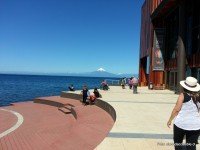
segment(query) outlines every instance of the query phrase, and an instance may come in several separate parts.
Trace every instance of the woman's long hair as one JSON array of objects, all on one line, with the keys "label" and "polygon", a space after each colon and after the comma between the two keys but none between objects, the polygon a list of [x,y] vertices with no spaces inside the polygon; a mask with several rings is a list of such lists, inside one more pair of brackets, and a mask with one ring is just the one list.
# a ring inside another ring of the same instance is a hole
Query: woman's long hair
[{"label": "woman's long hair", "polygon": [[198,110],[198,113],[200,109],[198,105],[197,106],[198,101],[200,104],[200,92],[193,92],[188,90],[184,88],[184,93],[190,94],[189,95],[193,98],[192,99]]}]

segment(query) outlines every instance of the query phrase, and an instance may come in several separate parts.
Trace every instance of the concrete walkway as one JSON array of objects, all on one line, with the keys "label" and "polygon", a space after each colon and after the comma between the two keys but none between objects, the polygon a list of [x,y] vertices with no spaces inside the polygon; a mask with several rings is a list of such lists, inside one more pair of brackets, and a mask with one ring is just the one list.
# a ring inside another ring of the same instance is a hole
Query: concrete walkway
[{"label": "concrete walkway", "polygon": [[[117,119],[115,124],[108,136],[104,140],[95,150],[132,150],[170,150],[174,149],[172,143],[173,145],[173,128],[169,129],[166,125],[169,117],[179,95],[175,95],[172,91],[166,90],[149,90],[145,87],[139,87],[138,94],[133,94],[132,91],[127,88],[123,90],[121,87],[110,87],[110,91],[100,91],[103,97],[102,99],[111,104],[115,108],[117,115]],[[198,145],[197,149],[200,149],[200,146]]]}]

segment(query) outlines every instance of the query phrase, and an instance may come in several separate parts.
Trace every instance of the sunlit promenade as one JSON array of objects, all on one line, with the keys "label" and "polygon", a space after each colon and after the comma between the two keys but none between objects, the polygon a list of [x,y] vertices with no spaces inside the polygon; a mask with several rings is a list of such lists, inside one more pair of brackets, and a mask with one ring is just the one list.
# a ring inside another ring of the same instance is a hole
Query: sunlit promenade
[{"label": "sunlit promenade", "polygon": [[[96,149],[99,150],[153,150],[173,150],[173,128],[169,129],[166,124],[169,117],[178,97],[174,92],[167,90],[150,90],[146,87],[139,87],[138,94],[133,94],[131,89],[129,91],[128,87],[124,90],[121,89],[121,87],[110,87],[110,91],[101,91],[103,97],[102,99],[111,104],[115,109],[117,114],[117,118],[115,123],[112,129],[109,134],[104,140]],[[199,144],[196,149],[200,148]]]},{"label": "sunlit promenade", "polygon": [[[150,90],[146,87],[139,87],[138,94],[133,94],[131,89],[123,89],[119,86],[111,86],[109,91],[99,91],[102,95],[102,100],[96,100],[95,105],[82,105],[80,91],[72,92],[62,92],[60,96],[41,97],[37,98],[33,101],[16,103],[12,105],[3,107],[0,108],[1,123],[0,130],[0,149],[4,150],[25,149],[42,150],[46,149],[51,150],[55,149],[60,150],[70,149],[83,150],[95,149],[96,150],[173,150],[173,128],[168,128],[166,124],[178,96],[173,91],[165,90]],[[197,149],[200,148],[198,144]]]}]

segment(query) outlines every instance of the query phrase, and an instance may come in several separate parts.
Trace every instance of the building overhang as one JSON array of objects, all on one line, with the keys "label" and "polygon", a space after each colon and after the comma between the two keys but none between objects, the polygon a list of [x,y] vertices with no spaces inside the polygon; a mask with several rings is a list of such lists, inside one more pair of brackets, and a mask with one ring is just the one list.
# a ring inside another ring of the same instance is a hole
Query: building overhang
[{"label": "building overhang", "polygon": [[177,4],[177,0],[162,0],[162,1],[154,11],[152,12],[151,17],[152,21],[162,17],[166,14],[173,8],[175,8],[173,7]]}]

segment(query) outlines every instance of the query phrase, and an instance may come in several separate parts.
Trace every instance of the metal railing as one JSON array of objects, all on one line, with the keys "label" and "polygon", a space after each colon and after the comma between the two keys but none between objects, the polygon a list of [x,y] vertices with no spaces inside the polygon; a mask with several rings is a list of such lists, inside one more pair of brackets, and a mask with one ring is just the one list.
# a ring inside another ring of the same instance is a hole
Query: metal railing
[{"label": "metal railing", "polygon": [[110,86],[119,86],[120,84],[120,80],[118,80],[106,79],[107,84]]}]

